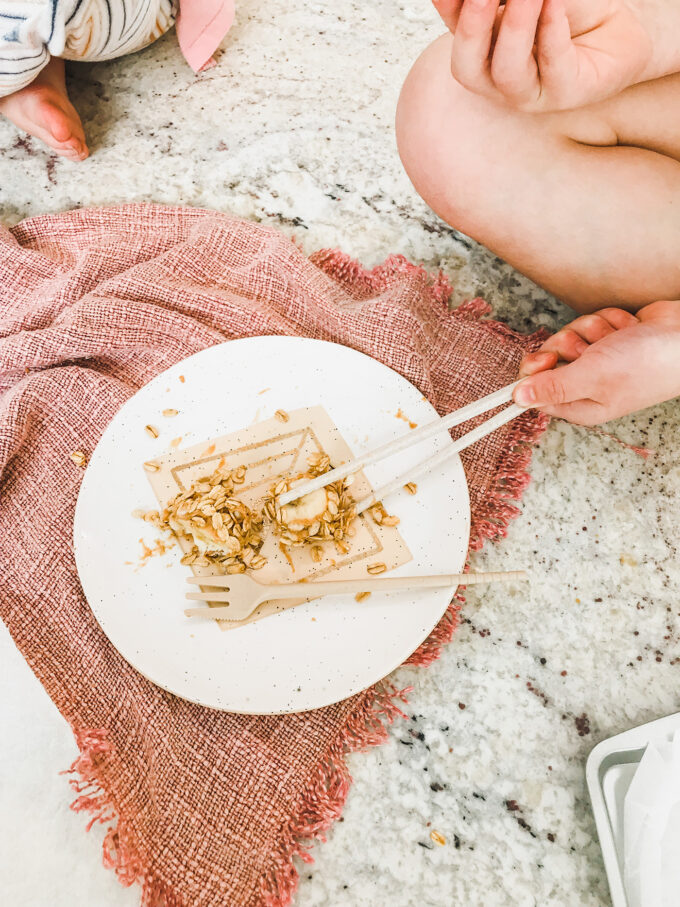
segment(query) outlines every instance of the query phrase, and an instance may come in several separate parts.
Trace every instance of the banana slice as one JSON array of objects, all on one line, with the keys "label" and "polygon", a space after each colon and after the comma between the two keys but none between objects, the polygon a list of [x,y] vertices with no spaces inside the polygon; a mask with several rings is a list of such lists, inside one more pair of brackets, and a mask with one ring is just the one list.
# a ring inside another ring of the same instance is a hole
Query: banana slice
[{"label": "banana slice", "polygon": [[[321,520],[328,507],[328,496],[326,488],[322,488],[305,495],[301,498],[283,506],[281,510],[282,522],[290,529],[295,532],[303,530]],[[291,489],[308,480],[308,476],[299,479],[291,483]]]},{"label": "banana slice", "polygon": [[231,536],[222,539],[209,523],[204,527],[197,527],[191,520],[176,518],[169,520],[170,527],[178,534],[185,534],[192,538],[200,554],[218,554],[234,556],[240,553],[242,547],[237,539]]}]

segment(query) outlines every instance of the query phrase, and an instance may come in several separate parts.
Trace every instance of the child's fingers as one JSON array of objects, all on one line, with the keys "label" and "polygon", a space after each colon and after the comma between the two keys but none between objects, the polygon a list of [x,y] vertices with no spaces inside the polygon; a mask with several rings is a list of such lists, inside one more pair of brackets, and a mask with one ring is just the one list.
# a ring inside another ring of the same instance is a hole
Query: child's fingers
[{"label": "child's fingers", "polygon": [[630,326],[638,322],[638,318],[623,310],[611,308],[602,310],[596,313],[581,316],[552,336],[542,345],[541,352],[554,352],[562,360],[570,362],[575,360],[581,356],[589,346],[603,339],[617,330]]},{"label": "child's fingers", "polygon": [[594,381],[589,368],[577,361],[561,367],[539,372],[525,379],[514,391],[514,399],[519,405],[544,409],[545,407],[562,406],[568,403],[591,399]]},{"label": "child's fingers", "polygon": [[540,95],[540,86],[534,48],[539,17],[544,0],[507,0],[494,47],[491,63],[491,76],[494,84],[504,95],[518,103],[535,99]]},{"label": "child's fingers", "polygon": [[551,352],[557,355],[560,360],[568,362],[572,362],[579,358],[588,348],[589,344],[586,340],[581,337],[579,333],[567,327],[553,335],[542,345],[541,352]]},{"label": "child's fingers", "polygon": [[608,421],[610,417],[605,406],[597,401],[589,399],[584,399],[557,406],[541,406],[540,409],[547,414],[557,418],[561,418],[578,425],[591,426],[598,425]]},{"label": "child's fingers", "polygon": [[590,344],[594,343],[615,332],[616,328],[605,318],[598,313],[589,314],[581,316],[570,323],[562,330],[574,332],[585,341]]},{"label": "child's fingers", "polygon": [[538,24],[536,39],[536,56],[542,92],[554,102],[568,93],[576,79],[578,68],[576,49],[572,42],[571,31],[565,7],[564,0],[544,0]]},{"label": "child's fingers", "polygon": [[554,368],[558,361],[558,354],[554,352],[540,350],[533,353],[527,354],[523,359],[520,365],[519,372],[519,377],[524,377],[535,374],[541,371]]},{"label": "child's fingers", "polygon": [[541,372],[525,379],[514,391],[514,401],[520,405],[538,409],[550,415],[583,425],[595,425],[607,420],[607,407],[591,396],[596,389],[596,381],[590,373],[590,369],[576,362],[562,367]]},{"label": "child's fingers", "polygon": [[623,309],[612,307],[598,310],[597,315],[604,319],[614,328],[618,330],[632,326],[639,323],[640,319],[632,313]]},{"label": "child's fingers", "polygon": [[671,301],[665,300],[652,303],[645,306],[638,311],[638,316],[637,320],[641,322],[655,322],[663,324],[673,328],[680,328],[680,301]]},{"label": "child's fingers", "polygon": [[490,86],[489,75],[489,57],[495,20],[499,5],[499,0],[464,0],[459,15],[452,49],[451,70],[454,77],[463,85],[473,91],[481,91]]},{"label": "child's fingers", "polygon": [[434,6],[447,28],[453,33],[455,32],[463,0],[432,0]]}]

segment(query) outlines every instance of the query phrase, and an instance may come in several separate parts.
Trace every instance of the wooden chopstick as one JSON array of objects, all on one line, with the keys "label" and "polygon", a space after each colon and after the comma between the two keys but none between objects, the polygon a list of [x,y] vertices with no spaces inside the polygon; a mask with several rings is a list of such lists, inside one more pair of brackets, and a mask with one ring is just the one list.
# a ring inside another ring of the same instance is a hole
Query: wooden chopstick
[{"label": "wooden chopstick", "polygon": [[517,381],[418,429],[409,432],[373,450],[360,455],[320,476],[300,484],[293,489],[282,494],[278,500],[281,506],[345,477],[350,474],[421,442],[512,400],[513,390],[521,382]]},{"label": "wooden chopstick", "polygon": [[368,496],[357,503],[356,510],[358,515],[376,503],[415,479],[444,463],[453,456],[508,422],[520,415],[526,410],[516,404],[512,404],[493,417],[459,438],[450,445],[422,461],[384,485],[375,490]]}]

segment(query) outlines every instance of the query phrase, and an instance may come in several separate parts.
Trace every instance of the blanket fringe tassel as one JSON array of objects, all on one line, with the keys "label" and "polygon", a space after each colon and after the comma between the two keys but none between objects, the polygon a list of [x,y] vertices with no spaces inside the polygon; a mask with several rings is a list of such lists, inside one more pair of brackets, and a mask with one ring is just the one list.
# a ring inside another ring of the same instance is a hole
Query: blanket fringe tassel
[{"label": "blanket fringe tassel", "polygon": [[115,751],[106,729],[88,729],[75,732],[80,754],[67,773],[75,776],[69,782],[78,795],[71,805],[71,810],[92,814],[86,830],[90,830],[94,825],[110,823],[102,845],[104,867],[114,870],[120,883],[127,887],[138,881],[142,888],[141,907],[184,907],[180,900],[153,874],[148,862],[139,851],[133,832],[117,813],[114,804],[101,785],[99,778],[98,767],[102,760],[111,757]]},{"label": "blanket fringe tassel", "polygon": [[387,727],[396,717],[408,718],[397,702],[406,703],[410,687],[401,690],[385,684],[373,695],[364,695],[362,704],[350,717],[340,738],[333,743],[305,791],[294,823],[282,831],[270,867],[263,876],[261,888],[261,904],[265,907],[289,907],[298,885],[298,871],[292,858],[297,857],[306,863],[313,863],[309,850],[315,840],[325,841],[325,833],[340,816],[351,785],[351,777],[345,758],[348,752],[365,749],[385,742],[388,736]]}]

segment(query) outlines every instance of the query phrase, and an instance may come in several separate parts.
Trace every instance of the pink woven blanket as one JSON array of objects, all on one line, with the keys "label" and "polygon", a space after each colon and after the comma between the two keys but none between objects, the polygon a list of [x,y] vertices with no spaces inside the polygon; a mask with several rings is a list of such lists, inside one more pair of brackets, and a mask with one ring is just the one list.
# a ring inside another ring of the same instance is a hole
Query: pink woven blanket
[{"label": "pink woven blanket", "polygon": [[[39,217],[0,231],[0,610],[17,645],[75,733],[81,753],[73,780],[79,794],[74,805],[108,827],[103,856],[124,884],[141,881],[144,907],[274,907],[290,903],[298,880],[293,855],[308,857],[308,848],[340,814],[350,783],[343,753],[384,740],[384,723],[398,716],[395,691],[384,686],[368,690],[338,705],[301,715],[255,717],[217,712],[185,702],[151,685],[119,656],[97,626],[80,589],[72,549],[72,518],[82,472],[68,457],[73,450],[91,451],[120,404],[157,373],[203,348],[230,338],[267,334],[303,335],[346,344],[380,360],[412,381],[443,414],[513,380],[522,353],[541,342],[485,319],[489,308],[479,299],[448,312],[449,285],[441,275],[433,277],[396,255],[369,272],[339,252],[320,252],[308,259],[287,239],[271,229],[208,211],[147,206],[124,206]],[[464,458],[472,505],[472,549],[503,534],[527,479],[531,445],[546,424],[543,417],[529,412],[476,445]],[[423,665],[431,662],[454,631],[458,605],[454,603],[436,630],[409,661]]]}]

